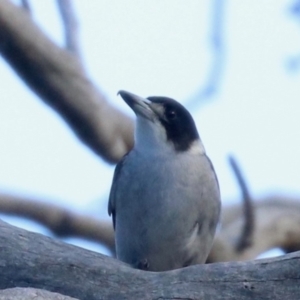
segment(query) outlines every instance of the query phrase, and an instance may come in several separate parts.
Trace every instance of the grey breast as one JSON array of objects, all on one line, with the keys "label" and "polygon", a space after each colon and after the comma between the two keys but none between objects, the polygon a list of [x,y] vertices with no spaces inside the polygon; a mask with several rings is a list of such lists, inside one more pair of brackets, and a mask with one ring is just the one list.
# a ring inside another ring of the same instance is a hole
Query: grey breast
[{"label": "grey breast", "polygon": [[[179,268],[189,264],[204,262],[211,247],[220,209],[219,190],[215,175],[208,160],[206,155],[199,155],[195,158],[183,154],[179,155],[175,161],[162,156],[150,157],[144,157],[143,154],[132,151],[128,156],[121,171],[122,175],[118,182],[115,197],[116,223],[116,249],[118,258],[136,267],[143,262],[148,269],[158,271]],[[200,231],[190,240],[196,225]],[[118,190],[127,191],[121,194]],[[188,168],[192,164],[194,168]]]}]

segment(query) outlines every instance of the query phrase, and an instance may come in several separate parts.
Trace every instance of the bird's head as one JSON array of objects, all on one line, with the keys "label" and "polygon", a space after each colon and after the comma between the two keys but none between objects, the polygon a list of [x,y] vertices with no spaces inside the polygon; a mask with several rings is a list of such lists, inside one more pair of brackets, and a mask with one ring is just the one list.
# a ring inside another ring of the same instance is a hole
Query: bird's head
[{"label": "bird's head", "polygon": [[179,152],[190,151],[197,153],[205,153],[204,148],[202,144],[194,121],[188,110],[178,102],[170,98],[157,96],[153,97],[143,98],[129,92],[122,90],[118,93],[135,113],[137,117],[135,133],[135,148],[142,149],[145,151],[149,151],[157,149],[162,149]]}]

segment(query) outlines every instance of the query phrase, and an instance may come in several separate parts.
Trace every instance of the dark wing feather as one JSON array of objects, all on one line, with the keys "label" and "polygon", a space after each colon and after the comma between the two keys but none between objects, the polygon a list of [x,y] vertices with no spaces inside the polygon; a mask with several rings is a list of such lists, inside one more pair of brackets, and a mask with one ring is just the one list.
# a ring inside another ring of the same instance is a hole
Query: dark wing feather
[{"label": "dark wing feather", "polygon": [[115,217],[116,213],[115,208],[115,194],[117,189],[118,181],[121,171],[127,156],[127,153],[116,166],[114,173],[113,180],[110,192],[108,206],[108,212],[109,216],[112,215],[113,224],[114,230],[115,228]]},{"label": "dark wing feather", "polygon": [[218,180],[215,170],[211,161],[209,157],[205,154],[205,155],[207,159],[214,174],[214,176],[216,180],[219,191],[220,191],[219,181]]}]

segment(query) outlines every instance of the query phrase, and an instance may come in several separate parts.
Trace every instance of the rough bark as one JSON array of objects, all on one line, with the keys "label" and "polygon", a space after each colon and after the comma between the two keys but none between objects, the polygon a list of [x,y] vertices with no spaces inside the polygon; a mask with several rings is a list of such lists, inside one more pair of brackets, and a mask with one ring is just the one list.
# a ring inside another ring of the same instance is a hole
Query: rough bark
[{"label": "rough bark", "polygon": [[0,291],[0,300],[79,300],[72,297],[65,296],[57,293],[53,293],[45,290],[30,288],[9,288],[11,289],[7,289]]},{"label": "rough bark", "polygon": [[300,299],[300,251],[277,258],[243,262],[220,263],[194,266],[172,271],[159,273],[136,270],[112,258],[57,241],[41,235],[16,228],[0,221],[0,288],[27,287],[37,288],[59,293],[83,300],[110,299],[210,299],[237,299],[241,300],[252,299],[286,299],[293,300]]}]

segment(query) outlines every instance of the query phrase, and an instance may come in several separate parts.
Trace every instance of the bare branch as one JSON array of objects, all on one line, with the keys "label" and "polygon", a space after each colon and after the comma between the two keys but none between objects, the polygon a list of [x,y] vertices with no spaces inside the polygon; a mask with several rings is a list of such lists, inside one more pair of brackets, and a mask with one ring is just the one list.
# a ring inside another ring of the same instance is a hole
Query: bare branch
[{"label": "bare branch", "polygon": [[276,247],[289,251],[289,249],[300,250],[300,199],[287,196],[270,195],[271,196],[254,199],[253,203],[255,213],[256,221],[252,245],[243,252],[237,252],[235,246],[235,241],[240,235],[240,228],[242,228],[244,221],[244,213],[241,204],[227,205],[222,212],[222,227],[215,240],[209,260],[211,262],[221,261],[244,260],[254,259],[262,253]]},{"label": "bare branch", "polygon": [[[255,230],[253,234],[252,245],[242,252],[236,252],[236,241],[240,236],[240,230],[244,223],[244,214],[242,206],[238,204],[234,205],[225,206],[222,211],[222,215],[223,225],[220,232],[217,234],[208,262],[246,260],[253,259],[262,253],[275,247],[279,247],[286,251],[300,250],[300,200],[286,197],[274,197],[258,199],[253,202],[257,220]],[[101,243],[114,253],[114,234],[111,221],[97,220],[87,216],[78,215],[63,208],[30,198],[12,196],[0,193],[0,212],[5,214],[18,216],[31,219],[45,226],[55,234],[61,237],[71,237],[75,236]]]},{"label": "bare branch", "polygon": [[79,45],[78,30],[78,22],[74,9],[72,0],[57,0],[57,3],[60,13],[64,27],[65,35],[66,48],[78,57],[81,57],[80,53],[81,53]]},{"label": "bare branch", "polygon": [[236,246],[236,251],[241,252],[250,247],[253,241],[254,227],[255,226],[254,219],[254,208],[252,203],[253,201],[241,170],[236,160],[233,156],[229,156],[229,162],[235,175],[242,193],[243,202],[244,218],[244,225],[243,225],[240,237],[237,241]]},{"label": "bare branch", "polygon": [[15,196],[0,193],[0,209],[1,213],[26,218],[34,221],[44,226],[54,234],[60,237],[77,237],[82,238],[100,243],[107,247],[113,254],[115,250],[114,241],[114,234],[111,222],[98,220],[90,216],[79,215],[61,207],[46,203],[35,199]]},{"label": "bare branch", "polygon": [[218,300],[237,299],[241,300],[254,299],[267,299],[278,300],[284,299],[295,300],[300,298],[299,282],[300,253],[289,254],[278,258],[243,262],[222,263],[205,265],[197,265],[167,272],[149,272],[133,269],[115,259],[70,245],[33,233],[0,222],[0,287],[4,289],[23,286],[53,291],[83,300],[114,299],[132,300],[137,299],[151,300],[156,299],[200,299],[204,300],[213,299]]},{"label": "bare branch", "polygon": [[133,144],[133,121],[108,103],[106,99],[92,83],[83,72],[81,64],[75,56],[55,45],[33,22],[24,10],[14,5],[9,0],[0,0],[0,53],[29,87],[41,97],[44,101],[61,115],[79,138],[97,154],[110,162],[117,162],[124,154],[130,150]]},{"label": "bare branch", "polygon": [[205,84],[193,95],[186,101],[186,105],[190,107],[194,107],[198,105],[203,103],[208,100],[215,95],[218,90],[220,84],[221,78],[223,72],[225,61],[225,48],[223,38],[224,32],[223,34],[225,7],[225,0],[214,0],[212,3],[212,22],[210,32],[210,44],[212,52],[212,60]]}]

